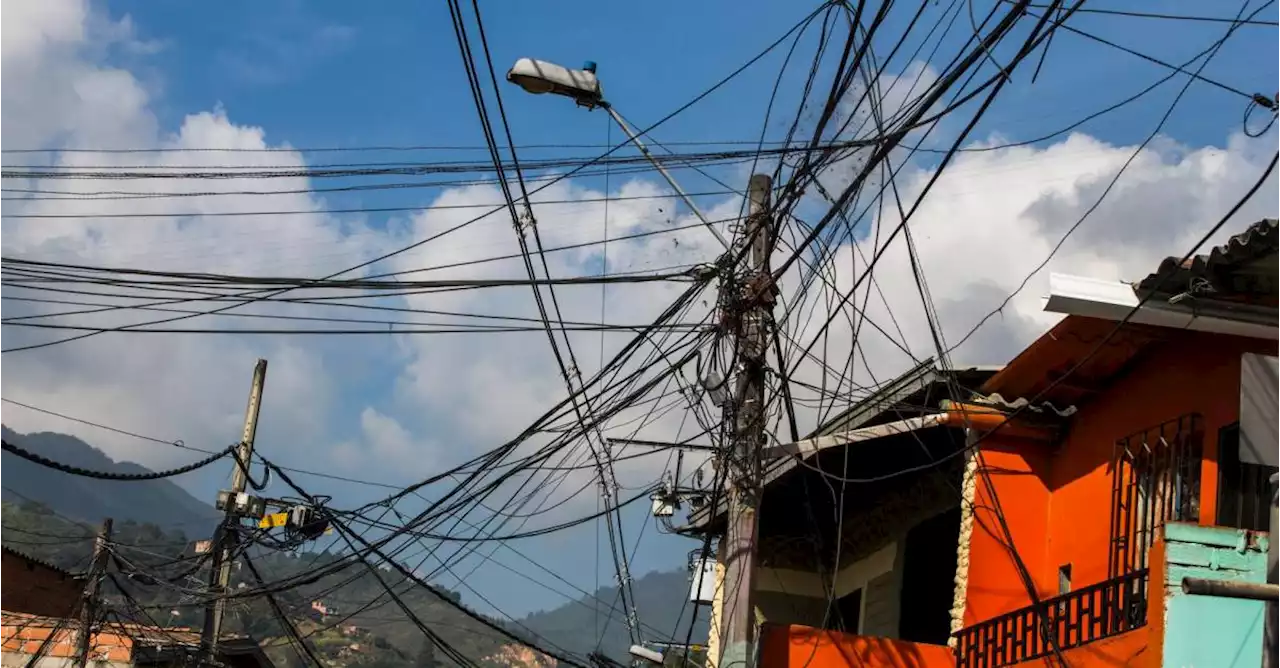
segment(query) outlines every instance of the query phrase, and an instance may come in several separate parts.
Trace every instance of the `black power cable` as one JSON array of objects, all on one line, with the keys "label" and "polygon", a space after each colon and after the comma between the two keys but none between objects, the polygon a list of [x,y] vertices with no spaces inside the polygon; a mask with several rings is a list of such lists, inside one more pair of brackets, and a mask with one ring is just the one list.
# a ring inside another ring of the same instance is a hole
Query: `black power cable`
[{"label": "black power cable", "polygon": [[[441,600],[468,616],[511,640],[576,668],[588,668],[585,664],[565,655],[533,645],[526,639],[520,637],[494,622],[462,605],[385,554],[379,546],[367,540],[360,534],[353,531],[343,523],[331,518],[332,524],[348,542],[352,549],[356,549],[352,541],[360,543],[363,548],[356,553],[365,554],[372,554],[391,566],[405,578],[434,594]],[[365,565],[400,606],[428,636],[430,640],[445,648],[449,647],[423,624],[409,608],[400,601],[399,597],[379,576],[375,568],[365,560]],[[303,498],[310,500],[315,498],[291,480],[287,474],[277,468],[276,473],[281,480]],[[276,467],[267,462],[268,466]]]},{"label": "black power cable", "polygon": [[6,441],[0,441],[4,452],[10,453],[41,466],[72,475],[103,480],[134,482],[167,478],[198,470],[234,453],[235,446],[231,446],[206,458],[182,467],[159,472],[135,473],[115,473],[90,470],[61,463],[32,452]]},{"label": "black power cable", "polygon": [[[296,649],[300,650],[299,657],[303,654],[312,661],[312,666],[320,668],[325,665],[316,655],[311,647],[300,634],[296,627],[288,617],[275,597],[269,593],[265,595],[269,605]],[[261,586],[265,586],[264,580],[256,566],[246,553],[243,557],[243,561],[256,581]]]}]

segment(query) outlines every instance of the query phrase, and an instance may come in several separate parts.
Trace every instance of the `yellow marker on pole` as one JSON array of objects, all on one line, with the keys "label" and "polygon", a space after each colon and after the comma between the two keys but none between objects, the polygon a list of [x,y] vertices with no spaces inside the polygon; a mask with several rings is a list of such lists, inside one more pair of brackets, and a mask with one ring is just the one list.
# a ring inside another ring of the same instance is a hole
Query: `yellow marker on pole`
[{"label": "yellow marker on pole", "polygon": [[288,513],[272,513],[264,516],[259,523],[259,527],[264,529],[277,528],[286,526],[288,521]]}]

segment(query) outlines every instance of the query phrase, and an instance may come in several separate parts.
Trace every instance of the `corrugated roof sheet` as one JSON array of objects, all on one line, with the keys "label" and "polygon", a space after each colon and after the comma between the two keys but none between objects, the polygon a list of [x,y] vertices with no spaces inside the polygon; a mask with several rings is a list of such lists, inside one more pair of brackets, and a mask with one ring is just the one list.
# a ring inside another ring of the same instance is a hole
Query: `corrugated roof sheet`
[{"label": "corrugated roof sheet", "polygon": [[919,399],[907,414],[900,414],[903,402],[928,391],[931,386],[949,379],[964,387],[977,387],[1000,370],[1001,366],[985,366],[954,364],[948,369],[939,365],[931,356],[886,383],[853,405],[830,418],[805,438],[812,438],[855,429],[880,421],[891,421],[929,412],[936,408],[936,397],[925,406]]},{"label": "corrugated roof sheet", "polygon": [[69,578],[77,577],[76,575],[64,569],[45,561],[6,546],[0,546],[3,551],[16,557],[48,569],[52,570]]},{"label": "corrugated roof sheet", "polygon": [[1162,294],[1175,294],[1188,291],[1198,295],[1238,298],[1275,297],[1277,289],[1276,274],[1276,258],[1280,240],[1275,219],[1265,219],[1251,225],[1244,231],[1230,238],[1225,244],[1215,247],[1207,254],[1197,255],[1182,263],[1181,257],[1169,257],[1162,261],[1157,271],[1140,280],[1135,287],[1138,292],[1158,292]]},{"label": "corrugated roof sheet", "polygon": [[1012,400],[1006,399],[999,392],[986,395],[979,395],[972,398],[972,403],[991,406],[1008,411],[1026,411],[1045,416],[1052,414],[1062,418],[1072,417],[1077,411],[1076,406],[1070,405],[1060,408],[1049,401],[1043,401],[1033,404],[1026,397],[1018,397]]}]

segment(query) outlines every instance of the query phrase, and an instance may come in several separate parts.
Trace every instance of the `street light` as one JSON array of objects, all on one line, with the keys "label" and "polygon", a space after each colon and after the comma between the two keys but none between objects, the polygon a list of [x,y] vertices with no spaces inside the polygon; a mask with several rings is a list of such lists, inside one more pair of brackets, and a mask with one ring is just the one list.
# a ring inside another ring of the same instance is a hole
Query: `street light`
[{"label": "street light", "polygon": [[582,70],[571,70],[560,65],[528,58],[520,58],[507,74],[508,81],[517,84],[527,92],[534,94],[545,94],[549,93],[569,97],[579,104],[591,108],[604,105],[601,87],[595,73],[596,67],[594,63],[588,61]]},{"label": "street light", "polygon": [[513,65],[506,78],[531,94],[555,94],[573,99],[577,105],[593,109],[597,107],[605,109],[628,137],[654,166],[696,216],[710,231],[727,251],[731,245],[705,216],[660,162],[656,160],[631,128],[603,97],[601,85],[596,75],[596,63],[588,61],[581,70],[571,70],[558,64],[522,57]]},{"label": "street light", "polygon": [[640,645],[632,645],[629,649],[629,654],[642,662],[659,666],[664,665],[664,654]]}]

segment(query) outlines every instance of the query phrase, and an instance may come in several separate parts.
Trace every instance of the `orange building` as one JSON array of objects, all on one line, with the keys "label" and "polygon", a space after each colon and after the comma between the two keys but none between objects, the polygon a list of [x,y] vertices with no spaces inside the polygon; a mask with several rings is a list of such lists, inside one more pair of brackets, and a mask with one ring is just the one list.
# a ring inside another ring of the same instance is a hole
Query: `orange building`
[{"label": "orange building", "polygon": [[[1277,454],[1277,222],[1268,219],[1185,265],[1172,258],[1136,284],[1053,275],[1046,309],[1067,316],[1003,368],[944,368],[927,361],[850,410],[769,465],[761,508],[756,605],[761,628],[761,664],[764,668],[844,666],[957,666],[971,668],[1046,664],[1059,655],[1071,666],[1259,665],[1262,603],[1181,595],[1182,577],[1259,581],[1266,578],[1265,559]],[[691,518],[696,526],[713,533],[723,529],[722,509],[707,508]],[[1216,622],[1213,633],[1189,640]]]}]

